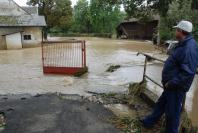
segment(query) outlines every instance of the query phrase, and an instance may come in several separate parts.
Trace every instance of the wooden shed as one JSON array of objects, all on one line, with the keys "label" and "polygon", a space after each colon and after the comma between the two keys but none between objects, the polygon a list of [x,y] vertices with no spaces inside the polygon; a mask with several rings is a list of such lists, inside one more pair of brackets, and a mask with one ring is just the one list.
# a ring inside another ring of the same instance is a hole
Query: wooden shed
[{"label": "wooden shed", "polygon": [[143,22],[136,19],[132,19],[129,21],[127,21],[120,23],[118,27],[117,28],[117,36],[118,38],[127,39],[144,40],[152,40],[155,33],[157,33],[157,29],[159,21],[160,20],[156,18],[156,19],[146,22]]}]

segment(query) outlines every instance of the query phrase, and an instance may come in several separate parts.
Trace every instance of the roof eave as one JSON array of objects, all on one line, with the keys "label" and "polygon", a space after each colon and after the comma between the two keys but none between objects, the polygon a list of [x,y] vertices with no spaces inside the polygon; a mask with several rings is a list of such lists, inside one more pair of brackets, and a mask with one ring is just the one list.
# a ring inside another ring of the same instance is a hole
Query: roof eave
[{"label": "roof eave", "polygon": [[0,27],[48,27],[45,25],[46,26],[42,25],[0,25]]}]

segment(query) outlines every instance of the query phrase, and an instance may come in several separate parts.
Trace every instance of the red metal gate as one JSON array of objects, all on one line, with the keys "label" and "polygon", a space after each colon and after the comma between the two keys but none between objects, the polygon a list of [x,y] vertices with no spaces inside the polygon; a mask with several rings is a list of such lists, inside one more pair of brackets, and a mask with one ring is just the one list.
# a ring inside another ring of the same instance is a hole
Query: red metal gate
[{"label": "red metal gate", "polygon": [[79,72],[86,68],[86,48],[85,41],[48,41],[42,43],[42,54],[43,68],[43,72],[46,74],[63,74],[74,75]]}]

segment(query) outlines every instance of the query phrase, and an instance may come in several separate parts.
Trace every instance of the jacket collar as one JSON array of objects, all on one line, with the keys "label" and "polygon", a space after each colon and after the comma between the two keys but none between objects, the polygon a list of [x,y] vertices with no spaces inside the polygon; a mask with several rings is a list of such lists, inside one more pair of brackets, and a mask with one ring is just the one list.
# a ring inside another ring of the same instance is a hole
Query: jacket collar
[{"label": "jacket collar", "polygon": [[179,45],[183,45],[184,44],[188,41],[194,38],[193,37],[192,35],[187,35],[189,36],[185,36],[187,37],[183,40],[179,42]]}]

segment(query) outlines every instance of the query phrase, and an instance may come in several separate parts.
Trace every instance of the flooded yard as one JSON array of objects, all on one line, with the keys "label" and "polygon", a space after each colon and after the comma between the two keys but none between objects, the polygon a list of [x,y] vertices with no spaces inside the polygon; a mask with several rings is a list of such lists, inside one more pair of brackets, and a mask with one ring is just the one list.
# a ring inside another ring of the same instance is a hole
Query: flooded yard
[{"label": "flooded yard", "polygon": [[[150,42],[145,42],[122,40],[116,40],[97,38],[77,38],[86,40],[87,48],[87,65],[89,68],[89,73],[80,78],[73,77],[69,76],[57,75],[44,75],[42,70],[41,51],[40,47],[36,48],[16,50],[5,51],[5,50],[0,51],[0,94],[22,94],[26,93],[34,95],[37,94],[60,92],[64,94],[77,94],[85,96],[91,95],[88,93],[88,91],[100,93],[117,92],[125,92],[128,88],[128,84],[132,82],[140,82],[142,78],[144,62],[144,56],[137,56],[137,52],[144,52],[149,53],[159,58],[166,59],[166,55],[161,55]],[[197,77],[190,92],[188,95],[187,108],[191,115],[193,119],[194,123],[198,125],[198,119],[196,113],[198,108],[198,104],[196,104],[198,92],[198,83]],[[149,75],[160,83],[161,79],[162,64],[156,63],[151,63],[148,68],[148,75]],[[107,73],[106,70],[111,65],[121,65],[121,68],[115,72],[111,73]],[[149,82],[149,86],[155,93],[160,94],[163,90]],[[66,38],[51,38],[51,40],[63,40]]]}]

